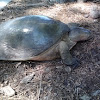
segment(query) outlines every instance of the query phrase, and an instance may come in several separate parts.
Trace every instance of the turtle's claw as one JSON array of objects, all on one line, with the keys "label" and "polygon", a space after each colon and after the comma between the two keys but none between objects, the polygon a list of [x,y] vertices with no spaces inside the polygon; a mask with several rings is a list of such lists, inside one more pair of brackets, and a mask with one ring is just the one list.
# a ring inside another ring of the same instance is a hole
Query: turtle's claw
[{"label": "turtle's claw", "polygon": [[73,58],[73,62],[71,66],[72,69],[77,69],[75,68],[79,67],[80,63],[79,59],[75,58]]},{"label": "turtle's claw", "polygon": [[68,66],[71,66],[72,69],[76,69],[78,66],[79,68],[80,62],[77,58],[72,58],[72,60],[70,61],[66,61],[66,59],[64,60],[63,58],[63,63]]},{"label": "turtle's claw", "polygon": [[73,58],[71,63],[67,63],[69,62],[65,63],[66,65],[71,67],[72,69],[76,69],[78,66],[79,68],[80,62],[77,58]]}]

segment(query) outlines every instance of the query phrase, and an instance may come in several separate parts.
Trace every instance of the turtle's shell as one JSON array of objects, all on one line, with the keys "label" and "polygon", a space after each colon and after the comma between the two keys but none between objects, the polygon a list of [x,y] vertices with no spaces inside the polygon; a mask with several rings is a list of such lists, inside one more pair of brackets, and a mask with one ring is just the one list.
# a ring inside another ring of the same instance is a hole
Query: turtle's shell
[{"label": "turtle's shell", "polygon": [[5,22],[0,25],[0,60],[29,60],[31,58],[40,54],[51,47],[53,45],[65,34],[69,34],[68,33],[70,30],[67,25],[59,21],[54,20],[45,16],[33,15],[29,16],[26,16],[13,19],[9,21]]}]

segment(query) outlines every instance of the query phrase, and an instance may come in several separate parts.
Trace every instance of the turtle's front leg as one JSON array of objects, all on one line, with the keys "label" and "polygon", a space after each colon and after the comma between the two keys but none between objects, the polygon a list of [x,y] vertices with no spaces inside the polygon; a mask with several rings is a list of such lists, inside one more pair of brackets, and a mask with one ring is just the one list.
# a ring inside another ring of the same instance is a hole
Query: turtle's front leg
[{"label": "turtle's front leg", "polygon": [[69,65],[70,65],[74,68],[78,67],[79,65],[79,63],[77,59],[73,58],[71,54],[70,53],[67,43],[63,41],[61,41],[59,45],[59,50],[61,58],[64,64]]}]

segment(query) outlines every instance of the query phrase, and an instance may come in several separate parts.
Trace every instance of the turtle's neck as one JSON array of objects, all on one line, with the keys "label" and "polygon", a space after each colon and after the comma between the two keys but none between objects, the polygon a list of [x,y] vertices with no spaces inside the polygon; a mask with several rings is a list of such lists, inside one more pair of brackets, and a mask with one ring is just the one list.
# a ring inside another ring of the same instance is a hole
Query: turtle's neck
[{"label": "turtle's neck", "polygon": [[70,51],[74,46],[75,46],[77,42],[72,41],[69,37],[68,42],[68,47]]}]

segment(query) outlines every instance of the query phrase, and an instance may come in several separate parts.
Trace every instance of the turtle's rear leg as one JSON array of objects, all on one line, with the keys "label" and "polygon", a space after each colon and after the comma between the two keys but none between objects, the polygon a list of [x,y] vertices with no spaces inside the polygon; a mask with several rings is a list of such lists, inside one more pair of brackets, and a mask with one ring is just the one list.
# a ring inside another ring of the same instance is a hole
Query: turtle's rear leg
[{"label": "turtle's rear leg", "polygon": [[64,64],[69,65],[70,65],[74,68],[78,67],[79,65],[79,63],[77,59],[72,57],[72,55],[70,53],[67,43],[63,41],[61,41],[59,45],[59,50],[61,58]]}]

